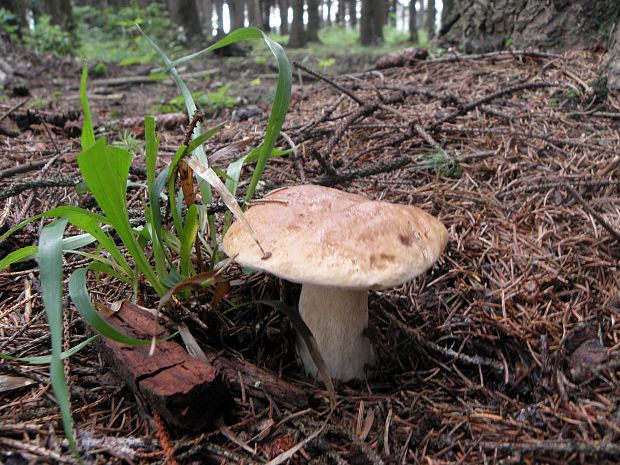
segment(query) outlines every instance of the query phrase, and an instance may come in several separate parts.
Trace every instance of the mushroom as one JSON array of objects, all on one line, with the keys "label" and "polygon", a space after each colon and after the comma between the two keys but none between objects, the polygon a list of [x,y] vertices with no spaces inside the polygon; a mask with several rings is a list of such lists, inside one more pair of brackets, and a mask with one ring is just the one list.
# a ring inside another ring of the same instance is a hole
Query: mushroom
[{"label": "mushroom", "polygon": [[[264,271],[290,281],[302,284],[299,306],[300,315],[312,332],[331,377],[345,381],[364,377],[364,366],[374,364],[373,349],[364,331],[368,323],[368,291],[397,286],[425,272],[439,257],[446,245],[448,237],[447,230],[440,221],[416,207],[369,200],[364,197],[330,188],[313,185],[302,185],[276,190],[266,195],[262,201],[246,211],[247,219],[268,254],[263,254],[247,230],[238,222],[232,223],[223,240],[223,251],[242,266]],[[303,341],[298,337],[297,350],[307,374],[317,376],[317,369]]]}]

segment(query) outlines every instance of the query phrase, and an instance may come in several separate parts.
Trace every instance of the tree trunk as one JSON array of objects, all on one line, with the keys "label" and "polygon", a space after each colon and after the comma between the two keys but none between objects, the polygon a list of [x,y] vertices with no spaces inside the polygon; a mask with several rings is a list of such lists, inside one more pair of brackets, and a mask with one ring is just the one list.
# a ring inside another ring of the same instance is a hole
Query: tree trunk
[{"label": "tree trunk", "polygon": [[383,4],[383,0],[362,0],[362,10],[360,26],[360,43],[363,45],[375,45],[383,41],[383,21],[384,15]]},{"label": "tree trunk", "polygon": [[429,42],[435,37],[436,19],[436,15],[435,0],[427,0],[428,4],[427,8],[426,23],[426,28]]},{"label": "tree trunk", "polygon": [[344,5],[345,0],[338,0],[338,7],[336,10],[336,24],[341,25],[339,26],[344,26],[345,22],[345,18],[344,17],[346,16],[345,3]]},{"label": "tree trunk", "polygon": [[260,0],[261,16],[262,19],[261,24],[261,29],[266,32],[270,32],[271,30],[270,20],[271,6],[271,0]]},{"label": "tree trunk", "polygon": [[213,0],[199,0],[197,5],[199,8],[202,26],[205,33],[206,38],[209,39],[213,36]]},{"label": "tree trunk", "polygon": [[419,40],[418,35],[417,29],[416,4],[415,0],[411,0],[408,7],[409,11],[409,40],[412,42],[417,44]]},{"label": "tree trunk", "polygon": [[325,2],[326,7],[326,11],[327,15],[326,19],[325,24],[327,27],[330,27],[332,23],[331,22],[332,1],[333,0],[326,0],[326,4]]},{"label": "tree trunk", "polygon": [[20,37],[23,31],[27,30],[28,26],[26,14],[27,6],[25,1],[21,0],[2,0],[0,3],[0,8],[3,8],[11,12],[15,15],[16,21],[19,28],[17,33]]},{"label": "tree trunk", "polygon": [[620,89],[620,18],[616,21],[615,28],[615,33],[607,55],[607,63],[605,67],[607,82],[607,86],[610,90],[619,91]]},{"label": "tree trunk", "polygon": [[288,44],[288,48],[300,48],[307,45],[303,23],[303,0],[291,0],[291,4],[293,11],[293,19]]},{"label": "tree trunk", "polygon": [[223,0],[215,0],[214,3],[215,8],[215,12],[217,16],[217,23],[216,38],[221,39],[225,34],[224,29],[223,10],[224,12],[223,5]]},{"label": "tree trunk", "polygon": [[251,26],[257,27],[261,27],[263,22],[261,13],[260,8],[260,4],[258,0],[246,0],[245,4],[248,11],[248,21]]},{"label": "tree trunk", "polygon": [[551,0],[543,2],[538,0],[453,0],[451,17],[441,28],[438,45],[458,47],[468,52],[484,52],[501,49],[507,46],[522,48],[538,46],[552,51],[588,47],[607,43],[610,33],[620,17],[620,2],[616,0]]},{"label": "tree trunk", "polygon": [[173,21],[182,26],[185,32],[186,38],[188,43],[195,42],[204,42],[204,36],[202,32],[195,0],[168,0],[168,7]]},{"label": "tree trunk", "polygon": [[244,12],[244,0],[228,0],[228,4],[231,18],[231,30],[235,30],[244,26],[245,17]]},{"label": "tree trunk", "polygon": [[279,0],[280,25],[280,34],[285,35],[289,33],[288,14],[289,0]]},{"label": "tree trunk", "polygon": [[[347,0],[348,2],[348,7],[349,21],[351,28],[356,28],[358,23],[357,19],[357,0]],[[344,5],[345,0],[341,0]]]},{"label": "tree trunk", "polygon": [[71,0],[45,0],[45,11],[50,17],[50,23],[61,27],[61,29],[68,31],[72,31],[75,29],[75,25],[72,12]]},{"label": "tree trunk", "polygon": [[307,0],[308,16],[308,20],[306,38],[307,42],[319,42],[318,32],[319,28],[319,0]]}]

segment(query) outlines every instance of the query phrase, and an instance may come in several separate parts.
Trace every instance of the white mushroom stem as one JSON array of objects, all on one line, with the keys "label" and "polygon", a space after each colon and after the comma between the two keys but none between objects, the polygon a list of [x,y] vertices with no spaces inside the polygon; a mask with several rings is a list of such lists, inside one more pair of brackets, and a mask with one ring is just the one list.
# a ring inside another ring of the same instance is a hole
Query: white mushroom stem
[{"label": "white mushroom stem", "polygon": [[[363,333],[368,323],[368,290],[351,290],[307,284],[303,284],[299,304],[300,315],[313,334],[331,377],[345,381],[355,378],[364,378],[364,365],[372,365],[374,361],[373,351],[369,340]],[[298,337],[297,350],[307,374],[317,376],[318,371],[303,341]]]}]

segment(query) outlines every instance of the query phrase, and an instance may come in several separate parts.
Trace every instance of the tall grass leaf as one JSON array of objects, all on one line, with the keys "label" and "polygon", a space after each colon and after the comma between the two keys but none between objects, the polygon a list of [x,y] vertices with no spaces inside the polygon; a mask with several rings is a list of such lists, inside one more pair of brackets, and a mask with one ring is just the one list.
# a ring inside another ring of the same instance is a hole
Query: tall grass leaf
[{"label": "tall grass leaf", "polygon": [[88,268],[81,268],[74,271],[69,280],[68,289],[72,300],[84,320],[101,335],[118,342],[131,345],[146,345],[150,344],[150,340],[142,340],[127,336],[119,332],[105,321],[95,309],[91,302],[86,286],[86,281]]},{"label": "tall grass leaf", "polygon": [[65,376],[63,362],[61,358],[63,334],[63,273],[62,240],[67,221],[64,217],[47,225],[42,229],[39,239],[39,263],[43,302],[48,321],[51,341],[51,361],[50,372],[52,388],[59,405],[64,430],[70,449],[81,463],[80,455],[73,437],[73,425],[68,385]]},{"label": "tall grass leaf", "polygon": [[86,91],[88,75],[87,63],[84,63],[83,68],[80,89],[80,99],[84,115],[81,136],[81,142],[82,150],[86,150],[92,146],[95,142],[94,130],[91,118],[91,113]]},{"label": "tall grass leaf", "polygon": [[180,237],[181,244],[180,261],[181,274],[185,277],[192,275],[195,271],[191,259],[192,248],[199,228],[198,208],[195,204],[191,204],[188,209],[185,218],[185,223],[183,226],[183,231]]},{"label": "tall grass leaf", "polygon": [[279,301],[273,300],[261,300],[256,303],[267,305],[285,314],[292,324],[295,329],[302,339],[308,350],[327,389],[333,406],[336,401],[336,392],[331,378],[328,372],[327,367],[318,347],[318,345],[311,331],[301,317],[297,309],[291,307]]},{"label": "tall grass leaf", "polygon": [[145,160],[147,176],[147,182],[149,197],[155,181],[156,161],[159,145],[159,141],[156,135],[155,128],[155,119],[151,116],[147,116],[145,119]]},{"label": "tall grass leaf", "polygon": [[20,249],[18,249],[10,253],[1,260],[0,261],[0,271],[2,271],[9,266],[13,264],[31,259],[37,256],[38,252],[38,246],[27,246]]},{"label": "tall grass leaf", "polygon": [[281,45],[276,42],[258,28],[249,27],[235,30],[219,41],[203,50],[178,59],[174,61],[167,60],[166,64],[171,72],[179,65],[191,60],[203,54],[239,41],[248,40],[263,39],[269,49],[276,59],[278,66],[278,79],[274,101],[265,133],[265,140],[261,146],[262,152],[256,161],[256,167],[245,197],[245,203],[249,202],[253,196],[264,169],[267,160],[276,142],[285,119],[290,101],[292,82],[292,72],[290,63]]},{"label": "tall grass leaf", "polygon": [[0,242],[29,224],[44,217],[67,217],[70,223],[73,214],[83,214],[89,216],[99,222],[104,224],[109,223],[108,219],[103,216],[75,206],[59,206],[61,207],[56,207],[48,211],[29,218],[21,222],[0,236]]},{"label": "tall grass leaf", "polygon": [[[96,241],[99,242],[99,245],[106,249],[122,269],[125,274],[128,274],[131,270],[124,257],[109,234],[100,227],[99,223],[102,219],[108,221],[104,217],[76,207],[71,208],[59,207],[34,218],[40,218],[46,216],[57,216],[62,213],[69,223],[86,232],[85,234],[77,235],[63,239],[63,251],[75,253],[79,248],[87,246]],[[0,271],[12,264],[34,258],[37,254],[39,249],[35,246],[28,246],[13,252],[0,261]],[[14,232],[29,223],[31,219],[13,228],[10,232]]]},{"label": "tall grass leaf", "polygon": [[132,155],[125,150],[115,147],[106,147],[105,138],[99,138],[94,146],[78,155],[77,159],[80,170],[98,204],[116,231],[134,260],[137,268],[145,277],[159,295],[163,295],[167,290],[157,278],[136,238],[129,222],[126,200],[126,186]]},{"label": "tall grass leaf", "polygon": [[222,123],[206,131],[195,138],[188,144],[186,152],[191,153],[204,143],[210,138],[226,126]]},{"label": "tall grass leaf", "polygon": [[102,273],[109,276],[117,279],[129,285],[133,284],[132,283],[132,277],[118,272],[116,268],[107,264],[103,262],[95,262],[90,264],[88,268],[93,271],[98,273]]},{"label": "tall grass leaf", "polygon": [[265,42],[277,61],[278,65],[278,78],[274,100],[265,132],[265,137],[262,147],[262,152],[256,163],[256,167],[246,193],[245,200],[246,204],[251,200],[255,192],[257,185],[261,178],[268,158],[278,138],[286,116],[290,102],[291,97],[292,79],[292,73],[290,63],[282,47],[276,42],[263,33],[262,35]]},{"label": "tall grass leaf", "polygon": [[168,302],[173,295],[189,287],[206,286],[218,282],[219,282],[223,279],[218,276],[232,263],[233,259],[229,258],[225,262],[218,270],[212,270],[196,274],[178,282],[162,297],[157,307],[158,311]]},{"label": "tall grass leaf", "polygon": [[[52,360],[52,355],[25,357],[15,357],[8,355],[4,354],[0,354],[0,358],[5,360],[23,362],[36,365],[50,364]],[[95,335],[90,337],[86,340],[66,351],[63,351],[60,355],[60,359],[63,360],[70,357],[74,355],[88,345],[99,336]]]},{"label": "tall grass leaf", "polygon": [[253,27],[249,27],[245,28],[240,28],[230,32],[227,36],[208,47],[202,50],[170,62],[169,67],[175,67],[190,61],[206,53],[226,46],[239,41],[260,39],[264,36],[262,31],[260,29]]}]

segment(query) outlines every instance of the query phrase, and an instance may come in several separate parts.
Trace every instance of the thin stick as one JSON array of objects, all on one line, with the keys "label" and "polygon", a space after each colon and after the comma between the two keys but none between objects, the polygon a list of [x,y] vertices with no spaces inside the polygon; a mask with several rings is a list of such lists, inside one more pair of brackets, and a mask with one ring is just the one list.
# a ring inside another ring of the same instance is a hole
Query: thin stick
[{"label": "thin stick", "polygon": [[11,114],[18,109],[24,105],[29,101],[30,101],[31,97],[27,97],[26,99],[19,103],[14,106],[8,110],[1,116],[0,117],[0,122],[2,121]]},{"label": "thin stick", "polygon": [[362,106],[366,105],[366,103],[350,91],[347,89],[341,86],[331,79],[324,75],[308,68],[298,62],[294,61],[293,63],[296,67],[317,78],[325,82],[340,92],[346,95],[353,100],[359,105]]},{"label": "thin stick", "polygon": [[602,226],[614,237],[616,241],[620,242],[620,232],[616,231],[601,215],[597,213],[579,193],[570,185],[566,185],[565,188],[583,207],[598,223]]}]

